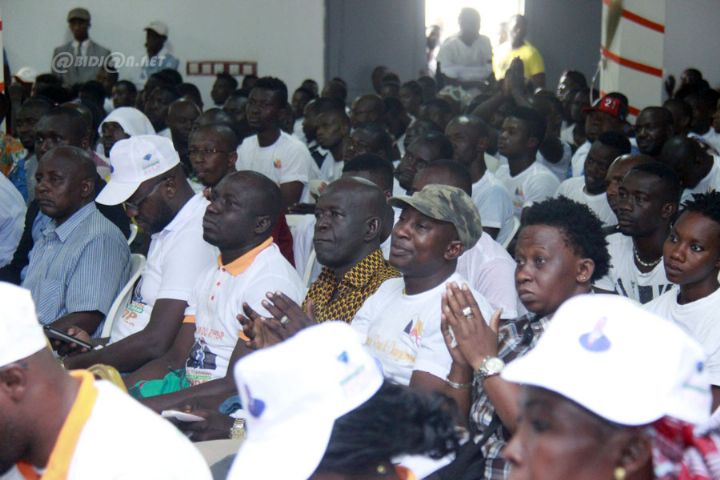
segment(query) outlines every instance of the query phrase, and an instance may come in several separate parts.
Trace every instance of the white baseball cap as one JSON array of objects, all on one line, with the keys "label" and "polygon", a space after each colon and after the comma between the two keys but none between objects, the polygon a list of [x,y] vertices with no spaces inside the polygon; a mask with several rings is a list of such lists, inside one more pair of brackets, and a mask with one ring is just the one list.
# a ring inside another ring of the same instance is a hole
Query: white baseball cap
[{"label": "white baseball cap", "polygon": [[356,332],[344,322],[327,322],[301,331],[286,341],[247,356],[237,362],[234,373],[242,404],[249,413],[246,426],[247,435],[231,468],[228,479],[267,478],[290,480],[304,480],[310,477],[321,461],[327,448],[335,420],[363,404],[375,394],[383,383],[383,377],[377,363],[364,349]]},{"label": "white baseball cap", "polygon": [[34,354],[47,347],[47,339],[38,321],[33,300],[29,290],[4,282],[0,282],[0,302],[3,306],[3,313],[0,317],[0,367],[5,366]]},{"label": "white baseball cap", "polygon": [[154,178],[170,170],[180,163],[180,159],[172,143],[168,138],[156,135],[138,135],[116,142],[110,152],[111,177],[109,181],[96,198],[96,202],[105,205],[115,205],[125,202],[137,189],[144,181]]},{"label": "white baseball cap", "polygon": [[624,425],[644,425],[668,416],[700,425],[709,419],[711,408],[710,380],[705,367],[705,355],[700,345],[673,323],[648,312],[629,299],[614,295],[582,295],[569,300],[560,307],[535,348],[506,367],[501,374],[505,380],[545,388],[566,397],[607,420]]},{"label": "white baseball cap", "polygon": [[23,83],[34,83],[38,74],[37,70],[32,67],[28,66],[24,66],[15,73],[14,78]]},{"label": "white baseball cap", "polygon": [[167,37],[169,31],[167,26],[165,23],[158,21],[151,21],[143,30],[152,30],[158,34]]}]

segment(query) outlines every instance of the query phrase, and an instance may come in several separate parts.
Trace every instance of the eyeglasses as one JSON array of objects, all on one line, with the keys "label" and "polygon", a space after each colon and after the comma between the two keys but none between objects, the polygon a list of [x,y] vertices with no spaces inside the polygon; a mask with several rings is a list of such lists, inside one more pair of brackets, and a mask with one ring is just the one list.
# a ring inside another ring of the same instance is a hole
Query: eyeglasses
[{"label": "eyeglasses", "polygon": [[141,206],[149,197],[155,193],[159,186],[167,181],[171,177],[166,177],[156,183],[150,191],[138,200],[133,202],[125,201],[125,210],[132,210],[139,211]]},{"label": "eyeglasses", "polygon": [[196,156],[204,157],[213,154],[228,154],[233,152],[219,150],[215,148],[209,148],[205,149],[189,149],[187,154],[191,157],[198,157]]}]

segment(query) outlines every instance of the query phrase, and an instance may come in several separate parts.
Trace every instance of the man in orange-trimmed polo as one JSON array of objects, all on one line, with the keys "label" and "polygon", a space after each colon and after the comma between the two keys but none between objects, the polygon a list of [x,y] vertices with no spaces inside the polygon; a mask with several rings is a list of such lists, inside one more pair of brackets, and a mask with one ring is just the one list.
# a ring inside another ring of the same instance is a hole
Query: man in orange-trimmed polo
[{"label": "man in orange-trimmed polo", "polygon": [[204,459],[186,438],[169,423],[105,381],[96,381],[88,371],[77,371],[66,373],[47,347],[47,340],[38,321],[29,291],[7,283],[0,283],[0,301],[5,306],[0,321],[0,439],[0,480],[54,479],[141,478],[166,479],[189,478],[205,480],[212,478]]},{"label": "man in orange-trimmed polo", "polygon": [[264,307],[267,292],[281,291],[298,304],[302,299],[305,289],[299,276],[274,243],[271,233],[282,206],[282,193],[276,183],[258,172],[242,171],[228,174],[211,190],[210,199],[203,221],[204,240],[220,249],[218,265],[209,269],[199,277],[185,311],[185,320],[170,350],[164,355],[148,363],[124,379],[133,395],[142,398],[141,402],[157,411],[183,405],[200,396],[232,396],[235,390],[231,368],[235,361],[248,351],[244,343],[238,341],[242,327],[236,318],[246,304],[263,315],[270,316]]}]

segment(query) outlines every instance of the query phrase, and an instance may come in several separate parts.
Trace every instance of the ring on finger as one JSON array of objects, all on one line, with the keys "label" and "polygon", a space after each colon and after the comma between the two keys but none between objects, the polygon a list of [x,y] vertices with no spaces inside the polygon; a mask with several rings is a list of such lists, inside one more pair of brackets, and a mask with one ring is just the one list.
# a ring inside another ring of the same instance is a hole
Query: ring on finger
[{"label": "ring on finger", "polygon": [[289,319],[287,315],[283,315],[279,320],[282,326],[286,326],[289,322]]},{"label": "ring on finger", "polygon": [[462,313],[466,318],[469,318],[473,316],[473,313],[471,307],[468,306],[468,307],[463,308]]}]

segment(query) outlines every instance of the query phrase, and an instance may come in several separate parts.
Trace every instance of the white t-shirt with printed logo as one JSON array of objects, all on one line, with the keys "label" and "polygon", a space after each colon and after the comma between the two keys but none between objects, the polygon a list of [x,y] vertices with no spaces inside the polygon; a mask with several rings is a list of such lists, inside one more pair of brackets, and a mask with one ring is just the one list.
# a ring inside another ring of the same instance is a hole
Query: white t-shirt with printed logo
[{"label": "white t-shirt with printed logo", "polygon": [[635,265],[632,238],[621,233],[615,233],[607,237],[611,266],[608,274],[595,282],[594,286],[607,291],[614,291],[620,295],[630,298],[642,304],[646,304],[669,290],[673,285],[666,277],[664,266],[662,260],[650,271],[642,274]]},{"label": "white t-shirt with printed logo", "polygon": [[552,197],[555,193],[560,183],[557,177],[546,167],[536,161],[530,166],[516,176],[511,176],[508,165],[501,165],[498,169],[496,173],[497,178],[503,183],[510,194],[513,202],[514,214],[519,219],[523,209],[531,203],[529,202],[537,203]]},{"label": "white t-shirt with printed logo", "polygon": [[226,375],[230,358],[238,340],[238,335],[242,328],[235,316],[243,312],[243,303],[247,303],[262,316],[271,316],[261,304],[267,292],[280,291],[297,303],[302,302],[305,289],[300,277],[275,244],[270,244],[259,252],[243,272],[234,271],[234,263],[224,266],[218,265],[206,271],[197,282],[185,313],[195,319],[195,342],[186,360],[186,375],[189,382],[194,385],[221,378]]},{"label": "white t-shirt with printed logo", "polygon": [[556,193],[555,197],[564,196],[579,203],[587,205],[600,220],[604,226],[617,225],[617,219],[608,202],[606,193],[595,195],[588,194],[585,190],[585,176],[571,177],[561,183]]},{"label": "white t-shirt with printed logo", "polygon": [[514,211],[511,196],[503,184],[496,177],[492,172],[486,171],[480,179],[472,185],[472,198],[480,214],[481,222],[483,227],[498,228],[499,232],[497,238],[499,242],[503,243],[512,232]]},{"label": "white t-shirt with printed logo", "polygon": [[201,194],[197,194],[186,203],[167,226],[160,232],[152,235],[146,263],[139,281],[136,286],[130,302],[126,307],[122,317],[115,321],[110,336],[111,342],[115,342],[144,329],[149,323],[153,306],[158,299],[168,299],[188,301],[198,277],[215,263],[218,253],[217,248],[207,243],[203,238],[202,221],[208,202]]},{"label": "white t-shirt with printed logo", "polygon": [[717,314],[720,310],[720,288],[708,296],[698,300],[682,305],[677,300],[680,288],[676,286],[667,292],[645,305],[645,309],[668,320],[673,321],[692,337],[701,344],[707,356],[706,366],[709,373],[712,384],[720,386],[720,325],[717,321]]},{"label": "white t-shirt with printed logo", "polygon": [[[403,385],[409,385],[413,371],[421,371],[429,373],[441,379],[445,379],[450,370],[452,360],[446,345],[440,328],[441,296],[445,291],[447,282],[455,282],[461,285],[467,281],[459,275],[455,273],[444,282],[431,290],[415,295],[404,295],[405,284],[401,277],[385,281],[375,293],[367,299],[354,318],[351,325],[360,335],[368,350],[381,364],[385,377]],[[489,322],[494,310],[482,295],[471,289],[485,319]]]},{"label": "white t-shirt with printed logo", "polygon": [[252,170],[263,174],[278,184],[278,185],[297,181],[302,183],[307,187],[308,181],[319,177],[319,170],[306,145],[293,136],[282,131],[275,143],[266,147],[260,147],[257,135],[246,138],[237,149],[238,158],[236,164],[237,170]]}]

